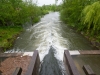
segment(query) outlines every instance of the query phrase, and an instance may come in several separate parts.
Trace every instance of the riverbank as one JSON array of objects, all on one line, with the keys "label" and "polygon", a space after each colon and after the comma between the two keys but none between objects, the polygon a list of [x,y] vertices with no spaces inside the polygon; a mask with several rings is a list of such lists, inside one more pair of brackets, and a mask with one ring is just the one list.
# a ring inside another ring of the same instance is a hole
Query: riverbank
[{"label": "riverbank", "polygon": [[70,28],[76,31],[76,33],[79,33],[80,34],[88,40],[89,40],[92,46],[96,49],[100,50],[100,41],[97,40],[100,40],[96,38],[86,34],[87,33],[85,33],[81,31],[77,31],[79,30],[75,27],[73,27],[67,24]]},{"label": "riverbank", "polygon": [[83,33],[80,34],[84,35],[92,44],[92,45],[96,47],[100,50],[100,42],[98,41],[99,40],[94,37],[90,37],[90,36]]},{"label": "riverbank", "polygon": [[12,47],[15,40],[19,34],[23,31],[22,27],[18,26],[14,27],[16,26],[10,27],[12,26],[8,27],[0,27],[0,52],[3,52]]},{"label": "riverbank", "polygon": [[[100,50],[100,42],[98,40],[100,39],[96,39],[96,38],[86,34],[83,32],[80,33],[91,42],[91,44],[99,50]],[[77,29],[76,28],[76,30],[77,30]]]}]

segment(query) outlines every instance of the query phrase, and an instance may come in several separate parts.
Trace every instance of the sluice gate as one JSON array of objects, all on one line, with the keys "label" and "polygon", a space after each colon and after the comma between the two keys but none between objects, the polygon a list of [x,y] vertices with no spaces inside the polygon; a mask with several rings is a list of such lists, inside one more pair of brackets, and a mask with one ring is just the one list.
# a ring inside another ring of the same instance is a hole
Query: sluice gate
[{"label": "sluice gate", "polygon": [[[64,55],[63,59],[64,65],[66,69],[66,71],[68,74],[69,75],[81,75],[74,62],[72,56],[71,56],[69,51],[67,50],[64,51]],[[39,75],[40,61],[40,59],[39,54],[37,50],[35,50],[32,56],[29,64],[26,72],[25,75]],[[84,64],[82,68],[85,74],[86,75],[96,75],[93,71],[90,65],[88,64]],[[7,57],[5,58],[10,57],[14,57],[21,56],[24,54],[22,53],[4,53],[0,55],[0,57]],[[15,67],[17,68],[13,71],[12,75],[21,75],[23,70],[21,67]],[[81,54],[79,55],[84,54],[86,53],[86,55],[89,54],[97,54],[95,53],[99,54],[100,51],[98,50],[99,51],[95,50],[97,51],[90,51],[92,52],[86,51],[82,51],[78,52]],[[2,75],[1,73],[0,75]]]}]

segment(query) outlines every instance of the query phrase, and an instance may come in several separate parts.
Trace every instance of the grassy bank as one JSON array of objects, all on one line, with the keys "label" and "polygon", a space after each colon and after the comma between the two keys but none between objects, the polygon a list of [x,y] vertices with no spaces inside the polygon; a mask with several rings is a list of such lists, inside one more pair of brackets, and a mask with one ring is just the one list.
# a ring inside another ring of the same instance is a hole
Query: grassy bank
[{"label": "grassy bank", "polygon": [[22,27],[0,27],[0,49],[4,51],[5,50],[12,47],[14,42],[14,41],[18,35],[20,32],[21,34],[22,29],[23,31]]}]

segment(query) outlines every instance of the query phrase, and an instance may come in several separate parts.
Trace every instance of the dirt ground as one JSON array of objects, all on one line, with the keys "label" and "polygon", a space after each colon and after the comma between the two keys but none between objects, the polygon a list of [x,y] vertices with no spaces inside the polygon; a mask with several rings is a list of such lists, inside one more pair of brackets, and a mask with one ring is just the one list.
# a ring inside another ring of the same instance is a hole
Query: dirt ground
[{"label": "dirt ground", "polygon": [[17,57],[12,57],[6,58],[2,63],[1,61],[0,67],[1,75],[12,75],[16,68],[17,67],[21,67],[22,69],[22,74],[20,75],[24,75],[25,74],[31,59],[31,57],[29,56],[21,56],[23,57],[19,56]]}]

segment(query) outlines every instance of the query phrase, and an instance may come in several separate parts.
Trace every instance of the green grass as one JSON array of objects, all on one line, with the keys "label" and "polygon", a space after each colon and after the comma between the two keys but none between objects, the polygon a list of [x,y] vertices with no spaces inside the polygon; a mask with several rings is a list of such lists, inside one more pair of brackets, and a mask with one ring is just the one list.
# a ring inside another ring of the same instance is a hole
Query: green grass
[{"label": "green grass", "polygon": [[13,43],[19,33],[23,30],[22,27],[0,27],[0,47],[3,47],[5,50],[13,46]]}]

